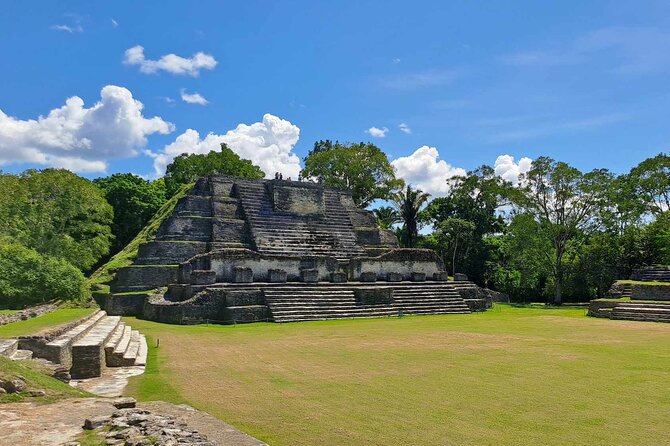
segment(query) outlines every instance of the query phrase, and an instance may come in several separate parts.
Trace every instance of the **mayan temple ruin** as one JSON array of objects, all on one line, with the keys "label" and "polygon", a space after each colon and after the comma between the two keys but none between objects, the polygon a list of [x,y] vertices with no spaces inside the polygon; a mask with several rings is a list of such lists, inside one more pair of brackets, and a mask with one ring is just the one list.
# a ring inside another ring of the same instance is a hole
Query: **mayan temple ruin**
[{"label": "mayan temple ruin", "polygon": [[118,270],[105,306],[109,315],[133,315],[150,320],[177,324],[205,322],[233,323],[262,321],[284,322],[341,318],[395,316],[409,314],[431,314],[464,313],[485,309],[490,302],[485,291],[466,280],[450,281],[439,257],[430,249],[400,249],[395,234],[379,228],[372,212],[357,208],[348,192],[325,187],[317,183],[280,180],[256,180],[217,176],[200,178],[187,195],[180,199],[171,215],[163,221],[154,240],[141,245],[133,265]]}]

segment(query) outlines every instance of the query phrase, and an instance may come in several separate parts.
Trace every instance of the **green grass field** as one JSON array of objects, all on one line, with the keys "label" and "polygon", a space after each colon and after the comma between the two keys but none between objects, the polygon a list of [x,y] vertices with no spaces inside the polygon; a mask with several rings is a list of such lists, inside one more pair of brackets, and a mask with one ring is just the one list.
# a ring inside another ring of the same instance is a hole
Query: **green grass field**
[{"label": "green grass field", "polygon": [[34,334],[43,329],[56,326],[65,323],[81,318],[95,310],[94,309],[60,309],[28,320],[15,322],[0,326],[0,339],[26,335]]},{"label": "green grass field", "polygon": [[143,400],[159,399],[190,403],[273,445],[609,445],[669,445],[670,393],[670,325],[586,318],[583,309],[519,308],[500,306],[483,314],[414,317],[284,324],[257,324],[233,326],[175,326],[130,319],[132,325],[150,336],[150,363],[146,374],[133,380],[128,392]]}]

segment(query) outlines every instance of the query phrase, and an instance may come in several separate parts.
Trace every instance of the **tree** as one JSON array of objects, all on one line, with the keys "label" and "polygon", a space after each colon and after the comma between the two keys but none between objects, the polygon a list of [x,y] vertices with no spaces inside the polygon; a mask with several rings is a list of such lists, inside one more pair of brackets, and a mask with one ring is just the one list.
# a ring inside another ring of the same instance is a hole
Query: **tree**
[{"label": "tree", "polygon": [[490,246],[485,243],[485,236],[502,231],[505,225],[503,219],[498,210],[508,203],[505,192],[511,185],[496,175],[493,169],[488,166],[482,166],[462,176],[453,177],[447,180],[449,188],[446,196],[433,199],[424,211],[426,219],[437,229],[442,222],[452,219],[465,220],[474,224],[474,230],[468,244],[467,256],[465,249],[457,254],[457,260],[461,268],[471,279],[480,284],[484,284],[487,269],[487,265],[490,255],[489,250]]},{"label": "tree", "polygon": [[29,170],[13,178],[4,177],[0,182],[0,214],[0,220],[3,224],[0,228],[0,236],[8,236],[43,255],[64,259],[84,272],[92,267],[100,258],[108,253],[113,238],[110,227],[113,216],[112,208],[106,201],[100,189],[92,182],[63,169],[47,169],[42,171]]},{"label": "tree", "polygon": [[646,206],[647,210],[653,214],[658,215],[670,209],[670,155],[661,153],[654,157],[645,160],[630,171],[630,179],[633,185],[635,193],[642,199]]},{"label": "tree", "polygon": [[452,274],[456,274],[456,258],[459,247],[465,247],[466,255],[467,257],[467,249],[475,230],[475,224],[466,220],[455,218],[450,218],[439,223],[436,232],[436,238],[439,240],[444,240],[444,243],[447,244],[452,252],[451,260],[452,266]]},{"label": "tree", "polygon": [[5,239],[0,239],[0,308],[20,308],[57,299],[66,300],[83,301],[87,296],[86,280],[82,272],[64,260],[41,255],[36,251]]},{"label": "tree", "polygon": [[123,174],[119,173],[108,177],[100,178],[93,181],[104,193],[106,200],[112,205],[114,212],[114,218],[112,226],[112,231],[115,237],[112,247],[111,254],[117,252],[127,245],[141,230],[166,200],[165,182],[161,179],[154,181],[148,181],[136,175],[129,173]]},{"label": "tree", "polygon": [[318,179],[328,186],[351,191],[354,202],[358,207],[364,208],[377,199],[389,199],[403,184],[402,180],[396,179],[395,170],[382,150],[371,143],[343,144],[326,140],[316,142],[313,149],[304,160],[305,167],[301,173],[304,178]]},{"label": "tree", "polygon": [[552,249],[544,253],[544,258],[551,267],[555,286],[554,303],[560,305],[562,301],[562,289],[564,277],[564,258],[570,244],[581,234],[587,233],[596,227],[597,217],[611,176],[605,170],[595,170],[584,174],[575,168],[547,157],[541,157],[533,161],[530,171],[520,177],[520,186],[510,192],[509,196],[521,212],[529,214],[538,224],[538,228],[544,237],[551,242]]},{"label": "tree", "polygon": [[420,213],[423,207],[430,195],[419,190],[412,189],[411,185],[407,185],[406,189],[394,195],[393,202],[397,213],[403,223],[401,235],[401,241],[405,247],[412,248],[416,247],[419,227],[421,223]]},{"label": "tree", "polygon": [[211,151],[207,154],[183,154],[178,156],[167,166],[165,178],[166,193],[168,197],[173,196],[183,185],[191,183],[200,177],[210,175],[224,175],[260,179],[264,177],[264,172],[250,161],[242,158],[230,149],[225,143],[221,143],[221,152]]},{"label": "tree", "polygon": [[383,206],[373,210],[373,212],[377,218],[377,222],[379,226],[383,229],[390,230],[394,224],[399,223],[400,219],[395,209],[391,207],[387,206]]}]

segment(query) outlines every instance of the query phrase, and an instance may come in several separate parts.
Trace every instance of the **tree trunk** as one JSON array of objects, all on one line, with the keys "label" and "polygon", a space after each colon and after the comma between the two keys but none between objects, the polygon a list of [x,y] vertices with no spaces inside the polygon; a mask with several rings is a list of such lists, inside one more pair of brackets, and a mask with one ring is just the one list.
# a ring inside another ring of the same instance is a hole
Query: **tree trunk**
[{"label": "tree trunk", "polygon": [[554,305],[559,306],[562,304],[562,293],[563,277],[562,262],[563,261],[559,260],[556,266],[555,282],[555,288]]},{"label": "tree trunk", "polygon": [[457,249],[458,244],[456,239],[456,241],[454,246],[454,250],[452,258],[452,274],[454,277],[456,272],[455,267],[455,261]]}]

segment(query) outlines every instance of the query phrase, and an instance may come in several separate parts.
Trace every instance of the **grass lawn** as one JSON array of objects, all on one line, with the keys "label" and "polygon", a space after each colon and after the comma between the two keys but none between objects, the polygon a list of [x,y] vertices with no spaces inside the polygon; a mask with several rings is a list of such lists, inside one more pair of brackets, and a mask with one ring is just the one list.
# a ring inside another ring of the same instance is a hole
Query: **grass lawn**
[{"label": "grass lawn", "polygon": [[[173,326],[131,319],[129,324],[150,336],[150,364],[146,374],[134,379],[128,391],[143,400],[159,399],[190,403],[273,445],[647,445],[670,444],[670,324],[617,321],[584,317],[585,308],[517,308],[501,305],[483,314],[434,316],[279,324],[256,324],[232,326]],[[157,337],[161,347],[154,348]]]},{"label": "grass lawn", "polygon": [[[27,387],[26,392],[0,395],[0,403],[17,402],[25,399],[27,400],[46,403],[53,402],[60,399],[70,397],[80,397],[89,396],[88,393],[74,388],[49,376],[45,370],[40,365],[30,361],[13,361],[7,358],[0,356],[0,379],[5,380],[11,380],[21,377],[26,383]],[[27,396],[27,390],[44,390],[46,395],[42,397],[31,397]]]},{"label": "grass lawn", "polygon": [[34,334],[43,329],[48,327],[52,327],[81,318],[95,310],[90,309],[60,309],[28,320],[15,322],[0,326],[0,338],[8,338],[18,336]]},{"label": "grass lawn", "polygon": [[15,313],[22,310],[0,310],[0,315],[5,314],[10,314]]}]

